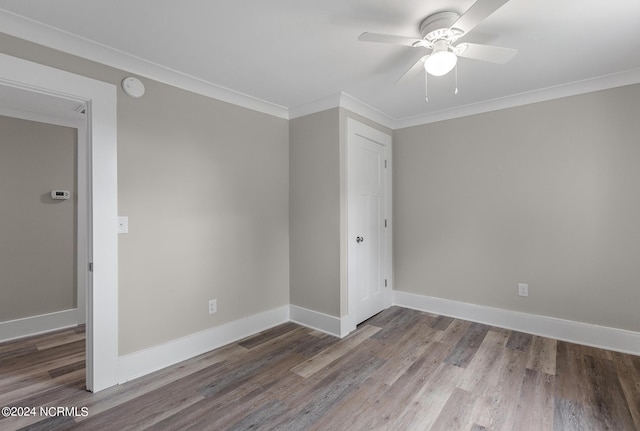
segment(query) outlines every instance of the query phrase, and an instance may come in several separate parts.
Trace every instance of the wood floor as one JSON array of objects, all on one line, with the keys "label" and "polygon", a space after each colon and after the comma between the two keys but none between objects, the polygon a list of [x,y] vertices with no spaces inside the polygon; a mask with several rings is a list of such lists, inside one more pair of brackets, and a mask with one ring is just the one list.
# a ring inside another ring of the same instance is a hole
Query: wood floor
[{"label": "wood floor", "polygon": [[[359,326],[357,331],[342,340],[290,323],[280,326],[120,386],[94,394],[84,391],[84,338],[81,328],[0,344],[0,407],[36,407],[36,416],[0,418],[0,430],[343,430],[442,430],[447,431],[640,430],[640,357],[572,344],[460,320],[392,307]],[[59,415],[49,407],[78,408]],[[40,415],[40,406],[53,415]]]}]

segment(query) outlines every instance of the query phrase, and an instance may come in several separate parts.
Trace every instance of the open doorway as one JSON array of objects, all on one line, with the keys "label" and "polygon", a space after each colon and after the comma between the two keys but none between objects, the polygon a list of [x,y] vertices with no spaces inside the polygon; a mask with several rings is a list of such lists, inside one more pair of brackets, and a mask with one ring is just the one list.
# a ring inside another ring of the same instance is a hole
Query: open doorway
[{"label": "open doorway", "polygon": [[84,216],[78,215],[78,221],[86,219],[86,241],[77,249],[78,256],[85,256],[85,262],[77,262],[86,274],[86,299],[78,298],[86,307],[86,388],[95,392],[118,383],[117,367],[118,359],[117,282],[117,198],[116,141],[116,89],[113,85],[6,55],[0,53],[0,89],[3,93],[3,105],[15,114],[19,111],[36,113],[41,119],[59,117],[60,110],[73,106],[72,112],[85,118],[77,129],[80,143],[80,135],[87,140],[83,154],[82,146],[78,144],[78,159],[87,162],[78,177],[86,177],[85,185],[78,184],[78,194],[85,195]]},{"label": "open doorway", "polygon": [[0,185],[4,202],[0,230],[2,241],[0,248],[0,271],[2,275],[3,299],[0,309],[1,341],[27,336],[71,326],[81,325],[86,322],[85,294],[88,283],[88,221],[86,119],[82,106],[70,103],[60,103],[49,96],[32,94],[24,90],[3,86],[0,89]]},{"label": "open doorway", "polygon": [[[84,115],[63,106],[52,116],[42,114],[47,110],[48,98],[43,96],[37,106],[27,106],[30,94],[25,91],[3,87],[0,93],[0,122],[0,194],[3,200],[0,228],[0,284],[3,290],[0,305],[0,339],[2,352],[2,384],[5,388],[4,397],[20,393],[33,386],[35,380],[29,375],[34,370],[41,371],[41,376],[51,375],[51,381],[82,388],[86,385],[85,294],[88,282],[87,271],[88,233],[86,147],[86,121]],[[5,105],[12,100],[13,110]],[[52,331],[57,331],[58,337],[53,337]],[[29,344],[28,339],[40,341]],[[18,383],[10,383],[19,376]]]}]

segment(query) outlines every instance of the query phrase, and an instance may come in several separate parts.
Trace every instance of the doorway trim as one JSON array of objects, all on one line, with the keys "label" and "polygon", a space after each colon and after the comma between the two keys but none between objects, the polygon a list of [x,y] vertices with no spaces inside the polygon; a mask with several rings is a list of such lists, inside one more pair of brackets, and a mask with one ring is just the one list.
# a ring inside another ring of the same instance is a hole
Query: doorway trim
[{"label": "doorway trim", "polygon": [[89,245],[88,255],[94,271],[89,273],[86,297],[87,324],[86,337],[86,385],[88,390],[95,392],[117,384],[118,356],[118,337],[117,192],[117,157],[116,112],[117,91],[114,85],[0,53],[0,85],[8,86],[86,104],[87,120],[86,134],[88,159]]},{"label": "doorway trim", "polygon": [[[382,270],[384,277],[387,281],[387,285],[384,289],[384,308],[391,306],[393,298],[392,249],[392,223],[392,137],[381,131],[351,118],[347,118],[346,125],[346,145],[344,149],[346,174],[345,194],[346,198],[343,202],[346,212],[346,227],[342,239],[347,255],[346,263],[348,272],[352,271],[351,264],[352,259],[349,255],[349,214],[348,207],[350,174],[349,169],[348,150],[355,136],[361,136],[379,143],[385,147],[385,158],[387,162],[385,172],[385,200],[384,217],[387,221],[387,227],[384,231],[383,246],[384,248]],[[347,314],[342,320],[343,326],[341,330],[342,337],[356,329],[357,324],[355,290],[348,282],[349,277],[347,274]]]}]

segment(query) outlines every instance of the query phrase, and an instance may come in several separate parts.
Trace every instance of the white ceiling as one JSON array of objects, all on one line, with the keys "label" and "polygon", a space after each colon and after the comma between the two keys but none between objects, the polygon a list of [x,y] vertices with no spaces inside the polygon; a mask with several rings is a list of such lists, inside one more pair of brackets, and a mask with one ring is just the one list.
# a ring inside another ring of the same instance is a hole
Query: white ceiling
[{"label": "white ceiling", "polygon": [[[511,0],[468,34],[462,40],[519,49],[518,55],[504,66],[460,58],[458,69],[459,94],[454,96],[454,73],[429,80],[429,103],[424,101],[424,77],[420,75],[394,85],[397,78],[425,52],[415,48],[356,41],[363,31],[419,37],[418,27],[423,18],[435,12],[449,10],[463,14],[475,0],[213,0],[139,0],[135,1],[73,0],[0,0],[4,16],[29,18],[31,40],[47,45],[47,38],[35,34],[33,25],[46,24],[41,33],[59,28],[69,41],[69,34],[100,45],[95,51],[112,51],[201,82],[214,84],[288,110],[293,110],[344,93],[395,120],[407,119],[481,104],[492,101],[606,77],[621,75],[638,83],[640,77],[640,0]],[[0,31],[26,37],[6,24]]]}]

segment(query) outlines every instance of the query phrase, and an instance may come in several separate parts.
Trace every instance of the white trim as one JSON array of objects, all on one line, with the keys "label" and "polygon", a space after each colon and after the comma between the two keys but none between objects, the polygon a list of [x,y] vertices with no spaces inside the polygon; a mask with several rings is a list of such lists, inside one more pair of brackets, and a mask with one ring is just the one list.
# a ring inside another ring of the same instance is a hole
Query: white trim
[{"label": "white trim", "polygon": [[344,316],[346,317],[341,318],[341,322],[340,337],[343,338],[345,337],[357,329],[357,325],[355,323],[355,319],[350,319],[349,316]]},{"label": "white trim", "polygon": [[0,53],[0,84],[87,104],[87,141],[90,173],[89,180],[89,196],[87,202],[91,203],[91,223],[89,255],[96,269],[91,275],[87,289],[87,388],[95,392],[117,384],[118,344],[118,264],[117,222],[116,89],[113,85]]},{"label": "white trim", "polygon": [[338,107],[344,108],[375,122],[390,129],[394,130],[489,112],[593,92],[640,83],[640,67],[626,71],[522,93],[439,111],[402,118],[394,118],[344,92],[327,97],[314,102],[289,109],[289,118],[291,119]]},{"label": "white trim", "polygon": [[416,126],[510,108],[598,91],[640,83],[640,68],[622,72],[522,93],[434,112],[403,118],[394,118],[344,92],[327,97],[314,102],[296,107],[289,110],[289,118],[291,119],[338,107],[344,108],[393,130]]},{"label": "white trim", "polygon": [[79,317],[78,309],[71,309],[67,310],[2,322],[0,322],[0,343],[16,339],[40,334],[77,326],[79,323]]},{"label": "white trim", "polygon": [[88,368],[87,378],[88,388],[95,392],[117,384],[118,342],[118,262],[117,203],[117,141],[116,118],[116,88],[113,84],[99,83],[103,85],[95,88],[88,102],[89,128],[91,182],[89,186],[91,197],[91,241],[89,254],[93,267],[91,288],[87,292],[87,333],[91,334],[92,345],[88,343],[87,364],[92,363],[94,368]]},{"label": "white trim", "polygon": [[640,68],[565,84],[480,102],[468,105],[456,107],[450,109],[394,120],[394,129],[398,129],[426,124],[473,115],[504,109],[573,96],[633,84],[640,83]]},{"label": "white trim", "polygon": [[339,107],[346,109],[356,114],[360,115],[381,125],[388,128],[393,129],[397,120],[391,117],[379,110],[367,104],[344,92],[341,92],[312,102],[289,109],[289,119],[292,119]]},{"label": "white trim", "polygon": [[40,113],[22,110],[11,107],[4,106],[0,106],[0,115],[15,118],[32,121],[73,128],[78,128],[84,126],[85,121],[84,117],[80,118],[51,115]]},{"label": "white trim", "polygon": [[126,53],[96,42],[5,10],[0,9],[0,27],[4,33],[29,41],[103,64],[149,78],[170,85],[242,107],[284,119],[288,119],[288,111],[286,107],[236,91]]},{"label": "white trim", "polygon": [[339,106],[354,113],[362,116],[392,130],[396,127],[397,120],[394,118],[371,106],[363,102],[348,94],[343,92],[340,96],[340,101]]},{"label": "white trim", "polygon": [[455,301],[399,291],[394,291],[394,303],[399,306],[486,324],[584,345],[636,355],[640,355],[640,333],[626,330],[520,312]]},{"label": "white trim", "polygon": [[344,337],[343,330],[344,323],[340,318],[316,311],[293,305],[289,305],[289,309],[290,321],[340,338]]},{"label": "white trim", "polygon": [[341,99],[341,94],[333,94],[333,95],[302,105],[294,107],[289,109],[289,119],[293,119],[316,113],[335,108],[340,107]]},{"label": "white trim", "polygon": [[118,365],[118,382],[123,383],[169,366],[189,359],[278,325],[289,321],[289,307],[285,305],[277,308],[243,318],[212,328],[199,332],[156,346],[120,357]]}]

